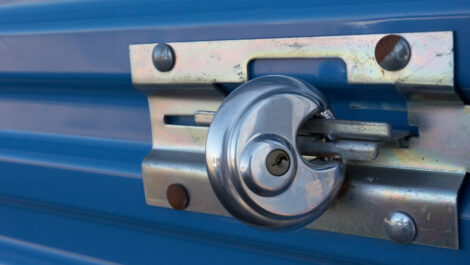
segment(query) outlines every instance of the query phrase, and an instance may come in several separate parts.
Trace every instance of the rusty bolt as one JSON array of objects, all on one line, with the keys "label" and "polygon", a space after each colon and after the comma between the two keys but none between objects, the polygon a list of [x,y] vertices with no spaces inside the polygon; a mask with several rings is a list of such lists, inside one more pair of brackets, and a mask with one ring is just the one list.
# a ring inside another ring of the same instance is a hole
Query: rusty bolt
[{"label": "rusty bolt", "polygon": [[179,184],[172,184],[168,186],[167,191],[167,199],[172,208],[176,209],[177,210],[181,210],[186,209],[189,203],[189,197],[188,193],[186,189],[183,185]]},{"label": "rusty bolt", "polygon": [[396,35],[388,35],[379,40],[376,46],[375,51],[375,56],[376,60],[380,66],[384,69],[388,71],[395,71],[403,69],[408,63],[410,59],[411,53],[411,49],[407,41],[403,37]]}]

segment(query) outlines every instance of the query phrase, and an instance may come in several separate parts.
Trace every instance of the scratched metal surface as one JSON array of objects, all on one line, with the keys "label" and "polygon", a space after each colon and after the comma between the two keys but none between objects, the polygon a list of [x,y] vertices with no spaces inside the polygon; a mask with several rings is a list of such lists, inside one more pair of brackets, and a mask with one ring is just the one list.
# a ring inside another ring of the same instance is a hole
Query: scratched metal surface
[{"label": "scratched metal surface", "polygon": [[168,43],[178,57],[172,70],[167,72],[161,72],[157,70],[149,59],[156,44],[130,45],[131,69],[133,84],[163,84],[192,83],[196,84],[219,83],[240,83],[249,80],[249,63],[255,60],[278,59],[332,58],[343,60],[346,65],[347,80],[351,84],[391,84],[395,83],[410,84],[433,85],[453,87],[453,32],[429,32],[420,34],[406,33],[398,33],[410,43],[413,54],[405,68],[400,71],[385,71],[378,65],[374,53],[376,45],[384,34],[369,34],[349,36],[340,36],[289,38],[229,40],[222,41],[182,42],[172,42]]},{"label": "scratched metal surface", "polygon": [[[386,32],[454,31],[456,61],[455,84],[464,98],[469,100],[470,76],[465,73],[470,66],[470,31],[470,4],[463,1],[275,1],[131,1],[24,1],[0,1],[0,167],[0,262],[16,264],[81,264],[85,263],[168,264],[196,264],[219,263],[237,264],[258,263],[284,264],[305,263],[330,264],[361,263],[393,264],[405,261],[410,264],[465,264],[470,258],[470,199],[468,182],[462,190],[460,219],[461,250],[457,251],[419,246],[402,246],[381,240],[308,230],[280,232],[260,231],[243,225],[232,218],[182,212],[147,206],[144,200],[140,163],[151,148],[151,136],[146,97],[131,86],[128,51],[129,44],[206,40],[375,34]],[[340,118],[390,122],[397,128],[407,126],[404,102],[392,87],[351,86],[346,83],[346,70],[342,62],[331,60],[294,60],[289,62],[273,61],[255,61],[250,67],[250,76],[278,73],[300,77],[316,85],[332,98],[334,108]]]}]

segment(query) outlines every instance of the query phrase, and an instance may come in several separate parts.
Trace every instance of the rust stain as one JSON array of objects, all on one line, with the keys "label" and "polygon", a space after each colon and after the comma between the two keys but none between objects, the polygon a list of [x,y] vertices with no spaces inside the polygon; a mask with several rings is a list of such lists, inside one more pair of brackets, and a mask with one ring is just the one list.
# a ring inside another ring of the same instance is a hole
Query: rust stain
[{"label": "rust stain", "polygon": [[337,198],[341,198],[345,196],[349,189],[353,189],[356,188],[354,185],[350,184],[350,183],[347,178],[344,181],[340,191],[339,192]]},{"label": "rust stain", "polygon": [[393,51],[396,44],[400,39],[400,37],[396,35],[387,35],[378,42],[375,51],[375,56],[378,63],[380,63]]},{"label": "rust stain", "polygon": [[186,208],[188,206],[189,202],[189,197],[188,193],[186,189],[183,185],[179,184],[172,184],[168,186],[167,191],[167,199],[172,208],[173,208],[177,210],[182,210]]}]

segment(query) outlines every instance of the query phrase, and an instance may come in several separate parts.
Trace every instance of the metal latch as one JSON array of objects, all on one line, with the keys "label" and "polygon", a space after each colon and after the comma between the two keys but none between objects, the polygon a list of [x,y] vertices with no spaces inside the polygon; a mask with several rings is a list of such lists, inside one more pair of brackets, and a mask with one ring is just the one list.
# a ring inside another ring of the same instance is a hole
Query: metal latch
[{"label": "metal latch", "polygon": [[[305,226],[309,228],[380,238],[388,238],[399,243],[412,243],[449,248],[458,248],[458,224],[457,193],[470,164],[467,153],[470,148],[465,131],[470,131],[470,114],[455,92],[453,85],[453,32],[416,33],[270,39],[239,40],[130,45],[132,79],[134,85],[148,94],[152,125],[153,149],[143,162],[144,187],[147,204],[213,214],[232,215],[251,225],[274,228]],[[249,80],[247,67],[250,60],[268,58],[318,58],[341,58],[346,64],[348,82],[356,84],[393,84],[406,99],[409,123],[419,129],[419,136],[411,137],[405,133],[392,134],[390,124],[336,120],[327,98],[311,84],[288,76],[268,76]],[[227,96],[219,91],[217,84],[240,83],[239,87]],[[409,138],[406,148],[395,143],[404,137]]]}]

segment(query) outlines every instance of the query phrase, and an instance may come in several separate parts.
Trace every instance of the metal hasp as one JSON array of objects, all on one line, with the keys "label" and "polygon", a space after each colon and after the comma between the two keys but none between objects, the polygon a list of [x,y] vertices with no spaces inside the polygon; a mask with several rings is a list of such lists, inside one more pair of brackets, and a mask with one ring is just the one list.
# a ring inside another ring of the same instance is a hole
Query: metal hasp
[{"label": "metal hasp", "polygon": [[[393,84],[407,100],[408,122],[419,129],[419,136],[410,138],[407,149],[390,143],[382,145],[376,159],[372,154],[359,159],[347,161],[343,186],[338,196],[318,219],[306,226],[309,228],[379,238],[397,240],[396,234],[386,232],[384,221],[392,213],[403,213],[410,217],[415,225],[416,236],[403,242],[455,249],[459,249],[457,195],[461,184],[470,167],[469,153],[470,147],[467,134],[470,130],[470,109],[462,103],[454,90],[454,60],[452,32],[415,33],[293,38],[167,43],[174,54],[174,64],[169,71],[163,72],[156,69],[152,55],[157,44],[130,45],[130,58],[133,84],[148,95],[152,126],[153,148],[142,164],[144,186],[146,201],[149,205],[171,207],[167,199],[167,188],[173,184],[183,185],[190,200],[185,210],[213,214],[228,215],[212,189],[207,172],[205,147],[210,124],[225,96],[217,89],[217,83],[243,83],[248,81],[248,64],[251,60],[263,58],[340,58],[346,63],[348,84]],[[325,121],[320,130],[344,134],[347,129],[355,131],[347,122],[329,124]],[[303,137],[308,136],[301,129],[299,139],[300,151],[304,156],[313,149],[318,151],[318,146]],[[334,146],[321,145],[328,150],[347,150],[348,141],[340,145],[338,140]],[[379,41],[392,41],[378,47]],[[372,138],[377,131],[373,130],[368,132]],[[319,130],[316,125],[309,130]]]}]

